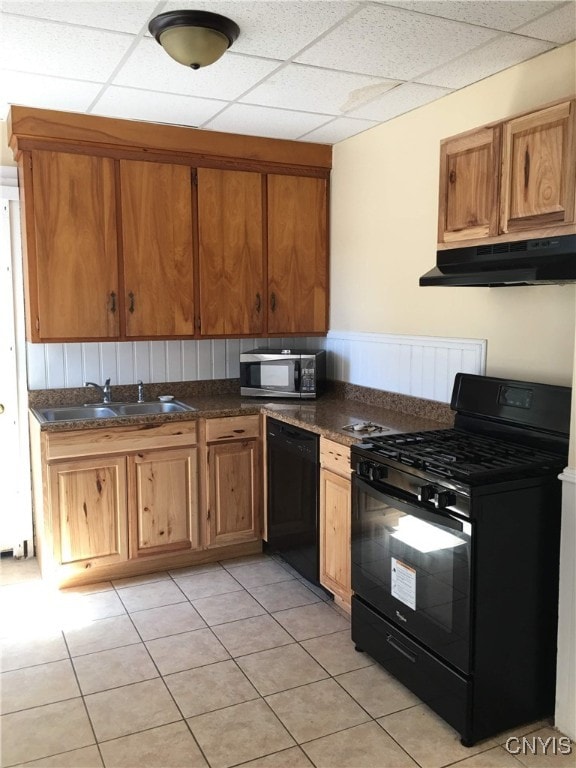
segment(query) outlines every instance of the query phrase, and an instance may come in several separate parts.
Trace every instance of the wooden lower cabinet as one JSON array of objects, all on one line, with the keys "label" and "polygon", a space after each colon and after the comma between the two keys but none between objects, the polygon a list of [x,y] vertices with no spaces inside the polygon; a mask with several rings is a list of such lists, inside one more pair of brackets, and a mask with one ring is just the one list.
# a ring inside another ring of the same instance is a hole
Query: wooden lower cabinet
[{"label": "wooden lower cabinet", "polygon": [[198,459],[196,446],[187,448],[147,451],[128,457],[130,524],[130,555],[136,557],[194,549],[199,546],[198,513]]},{"label": "wooden lower cabinet", "polygon": [[[208,445],[207,456],[207,511],[206,542],[208,547],[215,547],[239,542],[257,541],[261,540],[262,495],[261,447],[259,433],[260,416],[233,417],[234,434],[247,434],[247,439],[228,440]],[[230,430],[219,431],[217,424],[212,425],[208,421],[207,438],[219,439],[219,436],[230,435]],[[225,426],[224,422],[233,420],[215,419],[221,426]],[[259,437],[252,437],[256,433]]]},{"label": "wooden lower cabinet", "polygon": [[320,446],[321,461],[320,480],[320,581],[323,586],[334,594],[336,600],[349,610],[352,592],[351,587],[351,500],[350,449],[321,437]]},{"label": "wooden lower cabinet", "polygon": [[247,416],[184,422],[43,433],[35,418],[31,419],[31,436],[36,546],[43,577],[61,587],[107,580],[253,554],[261,551],[261,479],[260,416]]},{"label": "wooden lower cabinet", "polygon": [[84,570],[122,562],[128,559],[127,513],[126,502],[126,463],[124,457],[99,457],[87,459],[79,459],[54,463],[49,468],[49,480],[54,558],[65,572],[72,573],[80,569]]}]

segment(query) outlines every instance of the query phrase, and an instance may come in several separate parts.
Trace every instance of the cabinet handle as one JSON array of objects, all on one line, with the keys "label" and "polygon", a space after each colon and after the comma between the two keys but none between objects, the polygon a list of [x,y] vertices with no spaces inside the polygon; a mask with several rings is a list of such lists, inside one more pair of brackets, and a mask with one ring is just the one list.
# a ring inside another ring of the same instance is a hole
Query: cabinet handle
[{"label": "cabinet handle", "polygon": [[117,312],[116,311],[116,293],[111,291],[110,296],[110,311],[113,313]]},{"label": "cabinet handle", "polygon": [[128,296],[130,301],[129,308],[129,312],[132,313],[135,311],[135,296],[133,292],[129,292]]},{"label": "cabinet handle", "polygon": [[526,189],[529,183],[530,171],[530,156],[528,147],[525,152],[524,167],[524,185]]},{"label": "cabinet handle", "polygon": [[449,174],[449,181],[452,185],[453,184],[456,182],[456,174],[455,170],[452,169]]},{"label": "cabinet handle", "polygon": [[257,293],[256,296],[256,310],[259,314],[261,310],[261,297],[260,293]]},{"label": "cabinet handle", "polygon": [[274,291],[271,295],[271,308],[272,312],[274,312],[276,308],[276,297]]}]

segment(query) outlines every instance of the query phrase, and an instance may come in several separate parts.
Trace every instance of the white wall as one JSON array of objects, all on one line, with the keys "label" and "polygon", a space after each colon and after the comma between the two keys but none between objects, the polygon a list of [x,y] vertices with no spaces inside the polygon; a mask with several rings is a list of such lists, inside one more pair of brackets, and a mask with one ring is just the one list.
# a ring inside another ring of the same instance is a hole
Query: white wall
[{"label": "white wall", "polygon": [[487,339],[487,374],[571,385],[576,299],[576,286],[472,288],[419,287],[417,278],[435,265],[438,195],[439,143],[441,139],[576,93],[576,44],[570,44],[492,77],[336,145],[331,190],[331,327],[339,330]]}]

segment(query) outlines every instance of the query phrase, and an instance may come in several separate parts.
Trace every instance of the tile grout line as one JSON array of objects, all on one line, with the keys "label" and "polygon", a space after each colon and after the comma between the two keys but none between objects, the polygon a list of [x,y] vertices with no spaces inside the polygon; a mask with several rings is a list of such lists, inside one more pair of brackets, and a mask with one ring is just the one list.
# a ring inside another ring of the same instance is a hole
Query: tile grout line
[{"label": "tile grout line", "polygon": [[[207,764],[209,767],[210,765],[208,759],[194,735],[187,720],[184,716],[182,711],[164,678],[155,660],[149,650],[138,628],[135,624],[129,611],[126,609],[130,621],[149,657],[151,662],[158,673],[159,678],[178,711],[181,716],[181,720],[185,725],[193,740]],[[154,726],[145,730],[154,730],[154,728],[161,727],[172,723],[165,723],[160,726]],[[119,593],[118,596],[125,608],[125,605]],[[175,583],[169,572],[168,575],[174,584]],[[106,765],[104,759],[102,764]],[[180,721],[172,721],[176,723]],[[115,587],[113,588],[117,591]],[[121,736],[120,738],[125,738]]]}]

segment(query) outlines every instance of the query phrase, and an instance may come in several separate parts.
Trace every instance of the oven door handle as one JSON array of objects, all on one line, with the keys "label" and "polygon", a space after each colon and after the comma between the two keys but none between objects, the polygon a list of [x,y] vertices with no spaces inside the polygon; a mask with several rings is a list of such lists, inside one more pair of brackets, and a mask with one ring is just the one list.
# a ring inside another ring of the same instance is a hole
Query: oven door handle
[{"label": "oven door handle", "polygon": [[[362,491],[368,495],[381,501],[389,506],[393,506],[408,514],[412,515],[430,523],[461,532],[465,532],[467,523],[441,510],[435,511],[429,511],[419,502],[399,497],[388,492],[377,488],[356,475],[353,475],[353,485],[357,491]],[[358,519],[359,515],[359,506],[353,503],[355,517]]]},{"label": "oven door handle", "polygon": [[387,643],[398,652],[406,658],[412,663],[416,663],[417,657],[412,654],[399,643],[396,641],[392,635],[388,634],[386,638]]}]

